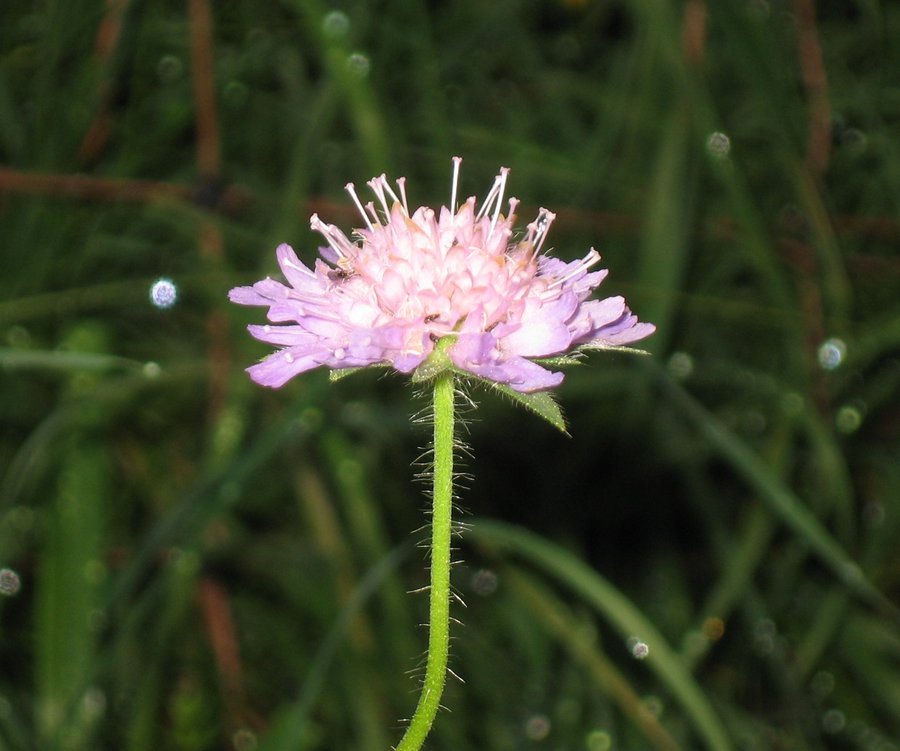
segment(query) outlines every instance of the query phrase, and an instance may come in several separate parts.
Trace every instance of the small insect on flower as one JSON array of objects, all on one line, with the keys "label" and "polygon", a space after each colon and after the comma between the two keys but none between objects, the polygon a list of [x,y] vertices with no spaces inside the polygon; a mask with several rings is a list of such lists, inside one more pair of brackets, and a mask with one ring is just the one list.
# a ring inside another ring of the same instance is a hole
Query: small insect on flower
[{"label": "small insect on flower", "polygon": [[[593,248],[582,259],[566,263],[541,252],[555,215],[543,207],[521,235],[514,232],[518,200],[510,197],[505,215],[502,210],[509,169],[502,168],[480,207],[473,196],[457,206],[460,157],[454,159],[450,206],[435,211],[424,206],[410,211],[403,177],[393,187],[384,174],[367,182],[377,202],[362,204],[352,184],[345,186],[365,224],[349,237],[314,213],[309,223],[327,242],[311,269],[284,243],[275,253],[287,284],[269,278],[229,292],[231,302],[268,307],[268,325],[250,325],[251,335],[280,349],[247,370],[257,383],[278,388],[294,376],[320,366],[337,370],[380,365],[408,374],[428,365],[429,358],[444,356],[456,371],[527,393],[548,390],[560,384],[564,376],[545,360],[592,348],[617,348],[644,338],[656,330],[652,324],[639,322],[620,296],[588,300],[608,272],[592,269],[601,258]],[[447,336],[453,339],[437,353],[435,343]]]}]

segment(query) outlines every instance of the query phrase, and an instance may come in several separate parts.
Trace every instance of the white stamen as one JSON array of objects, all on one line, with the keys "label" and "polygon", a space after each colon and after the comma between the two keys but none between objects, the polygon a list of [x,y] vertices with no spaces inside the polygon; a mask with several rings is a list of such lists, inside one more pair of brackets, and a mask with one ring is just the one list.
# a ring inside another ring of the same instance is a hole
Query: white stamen
[{"label": "white stamen", "polygon": [[404,211],[407,217],[409,217],[409,212],[405,187],[406,177],[401,177],[396,180],[400,193],[401,201]]},{"label": "white stamen", "polygon": [[500,213],[507,176],[509,171],[508,168],[501,168],[500,174],[501,182],[496,200],[496,204],[490,230],[489,237],[492,235]]},{"label": "white stamen", "polygon": [[541,208],[535,221],[529,230],[534,229],[534,236],[531,241],[534,247],[534,257],[538,255],[546,238],[550,226],[555,219],[555,214],[543,208]]},{"label": "white stamen", "polygon": [[390,186],[385,176],[382,176],[383,186],[385,190],[392,199],[394,203],[399,203],[400,199]]},{"label": "white stamen", "polygon": [[493,210],[493,214],[491,224],[487,240],[491,237],[499,217],[504,191],[509,169],[503,166],[493,185],[476,217],[476,220],[480,219]]},{"label": "white stamen", "polygon": [[306,267],[302,265],[298,265],[287,259],[282,262],[285,267],[287,267],[311,277],[315,277],[315,273]]},{"label": "white stamen", "polygon": [[386,175],[383,174],[378,177],[372,179],[367,182],[367,185],[372,189],[379,201],[385,215],[389,215],[389,207],[385,197]]},{"label": "white stamen", "polygon": [[370,201],[366,203],[365,208],[372,220],[380,225],[379,217],[375,209],[374,202]]},{"label": "white stamen", "polygon": [[450,209],[451,213],[456,213],[457,209],[457,191],[460,165],[462,160],[459,156],[452,157],[453,167],[453,172],[451,196]]},{"label": "white stamen", "polygon": [[363,218],[370,232],[374,229],[356,193],[354,183],[347,183],[345,186],[345,190],[349,193],[351,197]]},{"label": "white stamen", "polygon": [[491,189],[485,198],[482,205],[475,218],[477,220],[483,217],[492,209],[493,203],[504,181],[503,176],[503,171],[501,168],[501,173],[496,177]]},{"label": "white stamen", "polygon": [[[338,265],[341,269],[348,270],[352,267],[352,259],[355,254],[356,247],[349,241],[340,229],[333,225],[327,224],[321,221],[317,214],[313,214],[310,219],[310,225],[313,230],[319,232],[326,240],[329,246],[335,251],[339,258]],[[314,276],[314,273],[307,272]]]},{"label": "white stamen", "polygon": [[408,211],[405,206],[405,199],[403,202],[392,189],[388,183],[385,173],[379,177],[372,179],[367,183],[376,195],[382,206],[385,215],[389,220],[390,214],[390,208],[385,193],[391,198],[394,203],[401,203],[404,207],[405,211],[408,217]]},{"label": "white stamen", "polygon": [[555,280],[547,286],[548,290],[561,285],[573,278],[597,263],[600,259],[599,253],[592,247],[587,256],[569,273],[565,276]]}]

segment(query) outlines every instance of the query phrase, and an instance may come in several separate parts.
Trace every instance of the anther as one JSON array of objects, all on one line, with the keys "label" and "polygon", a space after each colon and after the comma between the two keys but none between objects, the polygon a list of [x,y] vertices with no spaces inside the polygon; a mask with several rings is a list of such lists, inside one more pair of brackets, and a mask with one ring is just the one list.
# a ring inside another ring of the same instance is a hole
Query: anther
[{"label": "anther", "polygon": [[587,256],[579,262],[573,270],[565,276],[555,280],[549,284],[547,290],[561,285],[585,271],[592,266],[599,262],[600,256],[598,252],[592,247]]},{"label": "anther", "polygon": [[367,215],[356,193],[354,184],[352,182],[345,185],[345,189],[351,197],[359,212],[362,216],[370,232],[374,229],[372,224]]},{"label": "anther", "polygon": [[450,209],[452,213],[456,213],[457,207],[457,191],[460,165],[462,160],[459,156],[452,157],[453,167],[453,172],[451,196]]}]

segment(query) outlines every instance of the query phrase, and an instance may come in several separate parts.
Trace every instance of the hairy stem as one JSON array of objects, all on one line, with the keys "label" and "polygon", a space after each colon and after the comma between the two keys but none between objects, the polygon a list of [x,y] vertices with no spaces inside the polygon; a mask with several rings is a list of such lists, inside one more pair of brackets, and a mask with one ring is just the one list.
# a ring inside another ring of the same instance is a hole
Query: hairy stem
[{"label": "hairy stem", "polygon": [[434,382],[433,406],[434,418],[434,458],[429,631],[426,671],[421,695],[409,726],[395,751],[419,751],[429,732],[438,709],[446,678],[449,646],[449,623],[451,532],[453,480],[453,451],[455,410],[454,399],[454,377],[452,371],[446,369]]}]

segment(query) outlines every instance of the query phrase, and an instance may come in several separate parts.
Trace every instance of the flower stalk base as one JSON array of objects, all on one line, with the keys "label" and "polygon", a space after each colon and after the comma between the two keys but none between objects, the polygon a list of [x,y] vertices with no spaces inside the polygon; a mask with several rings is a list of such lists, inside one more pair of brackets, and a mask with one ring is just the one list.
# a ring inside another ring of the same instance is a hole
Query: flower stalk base
[{"label": "flower stalk base", "polygon": [[418,751],[422,746],[430,730],[439,707],[446,679],[449,647],[450,603],[450,575],[452,520],[454,427],[455,413],[454,390],[454,373],[447,369],[434,380],[433,402],[434,424],[434,466],[432,504],[429,632],[426,670],[421,694],[416,709],[405,734],[395,751]]}]

